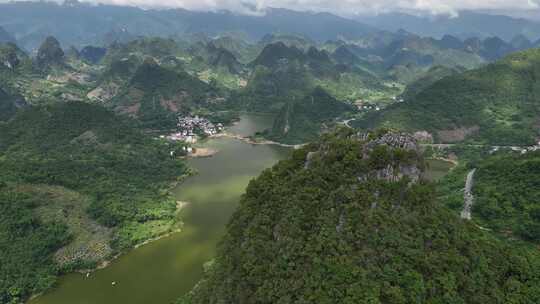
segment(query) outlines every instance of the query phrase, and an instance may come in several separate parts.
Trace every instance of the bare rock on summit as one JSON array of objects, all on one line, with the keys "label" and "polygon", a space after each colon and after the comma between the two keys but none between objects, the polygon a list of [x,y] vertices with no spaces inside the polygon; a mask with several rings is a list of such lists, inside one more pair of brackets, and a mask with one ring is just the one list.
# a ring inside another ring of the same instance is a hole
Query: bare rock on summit
[{"label": "bare rock on summit", "polygon": [[[414,136],[406,133],[390,132],[372,132],[368,133],[360,133],[349,136],[349,139],[356,141],[360,144],[359,154],[366,165],[357,173],[359,182],[364,182],[371,179],[384,180],[390,182],[397,182],[404,178],[408,178],[411,183],[417,183],[422,177],[424,167],[424,163],[420,147]],[[307,153],[304,168],[308,169],[312,166],[319,160],[324,160],[328,153],[328,148],[324,143],[319,146],[319,151],[312,151]]]}]

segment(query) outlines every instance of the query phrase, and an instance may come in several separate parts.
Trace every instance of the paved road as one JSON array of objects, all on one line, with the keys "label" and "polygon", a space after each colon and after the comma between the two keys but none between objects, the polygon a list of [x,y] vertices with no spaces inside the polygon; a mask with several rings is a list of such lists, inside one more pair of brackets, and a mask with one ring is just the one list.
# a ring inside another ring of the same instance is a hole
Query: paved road
[{"label": "paved road", "polygon": [[466,181],[464,192],[464,205],[463,209],[461,213],[461,217],[462,219],[471,220],[472,218],[471,212],[474,201],[474,197],[472,191],[472,190],[474,183],[474,177],[476,170],[477,169],[473,169],[473,170],[469,172],[467,176]]}]

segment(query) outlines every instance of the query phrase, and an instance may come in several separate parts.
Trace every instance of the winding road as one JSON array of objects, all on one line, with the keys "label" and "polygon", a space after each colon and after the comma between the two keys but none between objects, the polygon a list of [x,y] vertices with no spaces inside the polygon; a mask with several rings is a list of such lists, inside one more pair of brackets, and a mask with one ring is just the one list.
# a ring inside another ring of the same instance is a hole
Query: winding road
[{"label": "winding road", "polygon": [[474,201],[474,197],[472,191],[472,190],[474,183],[474,176],[476,172],[476,169],[473,169],[473,170],[469,172],[467,176],[466,181],[464,192],[464,205],[463,209],[461,213],[461,218],[467,220],[471,220],[472,218],[471,212]]}]

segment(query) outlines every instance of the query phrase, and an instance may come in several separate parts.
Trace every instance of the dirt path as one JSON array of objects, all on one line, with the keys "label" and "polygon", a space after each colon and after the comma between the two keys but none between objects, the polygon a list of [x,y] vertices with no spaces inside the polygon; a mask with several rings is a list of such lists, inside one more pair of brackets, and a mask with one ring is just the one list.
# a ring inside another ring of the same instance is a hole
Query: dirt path
[{"label": "dirt path", "polygon": [[463,209],[461,213],[461,217],[462,219],[471,220],[472,218],[471,212],[474,201],[474,197],[472,193],[472,189],[474,184],[474,177],[476,170],[477,169],[473,169],[473,170],[469,172],[467,176],[466,181],[464,192],[464,205]]}]

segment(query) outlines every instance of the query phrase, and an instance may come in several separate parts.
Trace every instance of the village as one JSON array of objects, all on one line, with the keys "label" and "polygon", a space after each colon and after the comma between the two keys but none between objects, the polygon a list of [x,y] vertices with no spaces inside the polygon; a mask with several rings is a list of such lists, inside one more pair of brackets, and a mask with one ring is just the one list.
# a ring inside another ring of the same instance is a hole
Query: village
[{"label": "village", "polygon": [[183,141],[189,144],[196,143],[198,136],[210,136],[215,135],[224,130],[224,126],[220,123],[214,124],[207,119],[197,116],[190,116],[178,117],[177,128],[177,132],[170,135],[165,138],[174,141]]},{"label": "village", "polygon": [[[376,111],[380,111],[382,110],[384,106],[377,102],[373,102],[366,100],[360,99],[356,99],[353,103],[356,107],[358,111],[365,112]],[[404,98],[400,96],[393,96],[391,99],[392,103],[401,103],[405,102]]]}]

